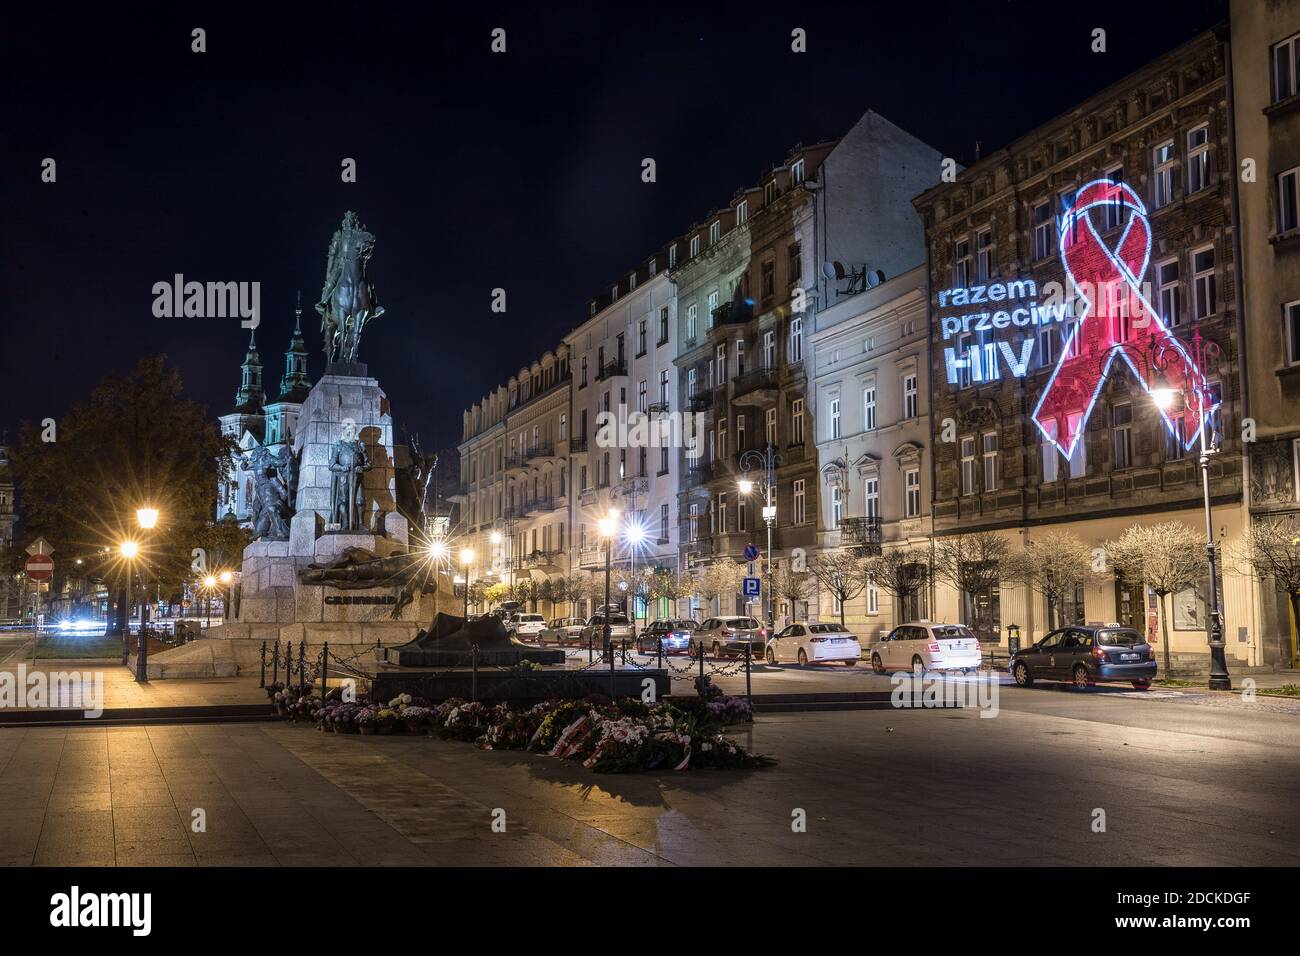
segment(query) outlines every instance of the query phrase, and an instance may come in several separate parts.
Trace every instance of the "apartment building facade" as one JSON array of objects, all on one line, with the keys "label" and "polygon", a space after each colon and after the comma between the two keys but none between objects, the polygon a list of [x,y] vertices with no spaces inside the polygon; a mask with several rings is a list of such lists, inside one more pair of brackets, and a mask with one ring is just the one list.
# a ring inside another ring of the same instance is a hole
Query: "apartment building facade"
[{"label": "apartment building facade", "polygon": [[754,459],[772,449],[776,522],[773,538],[774,562],[786,558],[795,548],[811,554],[817,548],[820,489],[814,409],[810,397],[811,333],[819,310],[830,305],[836,293],[914,268],[924,257],[923,235],[909,199],[939,178],[941,156],[874,112],[867,112],[840,140],[796,148],[752,187],[744,188],[670,246],[672,277],[677,286],[681,403],[704,417],[702,455],[687,464],[681,495],[683,565],[742,558],[746,544],[766,545],[760,494],[741,495],[739,480],[766,478]]},{"label": "apartment building facade", "polygon": [[[819,471],[819,550],[848,548],[867,558],[898,549],[911,561],[916,588],[899,597],[873,581],[844,608],[846,620],[861,638],[872,640],[901,622],[926,618],[928,596],[932,441],[929,415],[928,296],[926,267],[922,265],[873,287],[842,297],[817,313],[810,340]],[[829,595],[821,596],[820,615],[838,618],[840,610]]]},{"label": "apartment building facade", "polygon": [[[1231,560],[1243,536],[1242,394],[1225,43],[1207,31],[964,171],[916,198],[928,240],[935,536],[993,530],[1019,549],[1049,529],[1065,529],[1098,550],[1130,525],[1175,520],[1204,529],[1195,413],[1173,411],[1165,422],[1150,395],[1159,370],[1132,322],[1132,299],[1108,304],[1102,316],[1116,344],[1097,351],[1095,333],[1079,331],[1094,306],[1068,274],[1061,243],[1097,242],[1093,263],[1124,262],[1162,323],[1190,355],[1195,331],[1221,351],[1203,361],[1217,407],[1212,423],[1222,442],[1209,461],[1215,528],[1225,566],[1220,583],[1230,658],[1257,660],[1260,636],[1252,618],[1250,574]],[[970,623],[987,639],[1006,639],[1008,625],[1016,623],[1025,639],[1046,633],[1046,602],[1025,586],[1005,582],[975,595],[946,584],[938,586],[933,617]],[[1062,621],[1118,621],[1154,633],[1154,597],[1146,587],[1109,575],[1065,598],[1054,616]],[[1173,652],[1206,653],[1208,580],[1166,601]],[[1091,370],[1060,379],[1067,392],[1045,396],[1066,358]],[[1040,408],[1062,409],[1075,402],[1079,413],[1038,421]],[[1080,189],[1092,183],[1084,198],[1105,194],[1107,201],[1074,210]]]},{"label": "apartment building facade", "polygon": [[[1240,211],[1241,287],[1244,334],[1243,416],[1254,422],[1256,440],[1248,445],[1249,475],[1246,490],[1251,522],[1294,518],[1300,511],[1300,5],[1276,0],[1231,5],[1232,103],[1238,176],[1236,184]],[[1274,579],[1259,582],[1259,619],[1264,635],[1262,662],[1283,664],[1296,658],[1296,621]]]}]

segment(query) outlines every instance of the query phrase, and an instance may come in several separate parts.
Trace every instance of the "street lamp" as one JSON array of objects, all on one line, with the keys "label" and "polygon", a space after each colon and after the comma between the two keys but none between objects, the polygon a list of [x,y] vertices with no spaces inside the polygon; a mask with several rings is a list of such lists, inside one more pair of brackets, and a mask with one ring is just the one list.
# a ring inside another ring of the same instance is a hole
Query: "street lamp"
[{"label": "street lamp", "polygon": [[205,592],[204,622],[203,627],[210,627],[210,611],[211,595],[217,584],[217,577],[211,574],[207,574],[202,581]]},{"label": "street lamp", "polygon": [[598,520],[598,531],[605,539],[606,562],[605,573],[604,602],[602,613],[603,646],[613,668],[613,657],[611,643],[611,625],[609,607],[610,603],[611,561],[612,550],[615,536],[618,530],[618,511],[611,508],[608,514]]},{"label": "street lamp", "polygon": [[[142,608],[137,661],[137,671],[136,678],[137,682],[147,682],[147,658],[148,654],[147,635],[147,630],[150,596],[146,587],[146,601],[142,602]],[[137,524],[144,531],[151,531],[156,527],[159,516],[158,509],[147,506],[136,509]]]},{"label": "street lamp", "polygon": [[[139,553],[139,544],[133,540],[126,540],[121,542],[118,549],[121,557],[128,563],[128,594],[133,590],[134,562]],[[123,646],[122,665],[126,666],[129,659],[129,653],[130,631],[129,626],[130,610],[128,606],[123,638]]]},{"label": "street lamp", "polygon": [[[1206,369],[1219,361],[1223,350],[1215,343],[1201,336],[1198,322],[1194,327],[1189,356],[1199,374],[1184,377],[1184,388],[1194,396],[1200,421],[1199,436],[1199,464],[1201,472],[1210,592],[1210,611],[1207,622],[1207,641],[1210,652],[1210,674],[1208,683],[1209,689],[1230,690],[1232,685],[1226,662],[1222,615],[1218,592],[1217,553],[1213,530],[1209,469],[1210,456],[1218,453],[1217,442],[1207,441],[1206,429],[1211,426],[1213,408]],[[1153,398],[1159,404],[1168,388],[1167,383],[1162,386],[1165,371],[1171,363],[1170,349],[1162,347],[1152,360],[1157,386],[1153,391]],[[1155,393],[1158,389],[1161,393],[1158,398]],[[1172,393],[1168,402],[1172,406]],[[1181,433],[1176,437],[1182,441]]]},{"label": "street lamp", "polygon": [[464,605],[464,612],[463,616],[468,620],[468,609],[470,578],[470,567],[474,560],[474,552],[472,548],[465,547],[460,550],[459,555],[460,562],[464,569],[463,573],[464,581],[463,587]]},{"label": "street lamp", "polygon": [[[761,512],[767,532],[766,567],[766,582],[767,626],[769,635],[774,631],[774,604],[772,592],[772,536],[777,514],[774,471],[782,463],[782,459],[769,441],[764,451],[750,450],[741,455],[738,461],[743,475],[737,484],[741,496],[748,496],[757,488],[763,495],[764,505]],[[762,468],[762,474],[755,478],[750,478],[750,472]]]}]

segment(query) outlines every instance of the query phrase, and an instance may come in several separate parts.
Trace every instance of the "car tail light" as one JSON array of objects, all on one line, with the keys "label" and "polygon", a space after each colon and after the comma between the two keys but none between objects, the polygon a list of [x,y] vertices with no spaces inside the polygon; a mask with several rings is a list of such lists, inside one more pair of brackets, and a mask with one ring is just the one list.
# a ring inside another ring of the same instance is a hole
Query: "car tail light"
[{"label": "car tail light", "polygon": [[941,649],[939,644],[937,641],[933,641],[928,644],[927,649],[931,654],[939,653]]},{"label": "car tail light", "polygon": [[761,638],[765,638],[767,633],[765,627],[760,627],[758,633]]},{"label": "car tail light", "polygon": [[829,639],[825,637],[811,637],[811,643],[820,643],[824,642]]},{"label": "car tail light", "polygon": [[1105,661],[1107,657],[1105,650],[1100,647],[1094,647],[1092,650],[1092,656],[1099,661]]}]

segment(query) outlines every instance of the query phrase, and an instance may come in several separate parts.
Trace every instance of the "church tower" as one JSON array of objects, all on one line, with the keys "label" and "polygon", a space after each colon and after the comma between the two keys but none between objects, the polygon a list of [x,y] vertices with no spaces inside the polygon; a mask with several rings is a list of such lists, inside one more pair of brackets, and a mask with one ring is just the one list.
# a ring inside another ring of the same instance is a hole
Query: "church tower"
[{"label": "church tower", "polygon": [[[241,367],[241,381],[236,393],[235,410],[220,417],[221,432],[237,443],[242,453],[263,440],[266,425],[262,379],[262,367],[255,341],[255,331],[251,331],[248,349]],[[231,481],[223,481],[219,490],[215,517],[219,520],[230,515],[246,526],[250,517],[252,498],[252,477],[241,470],[236,463]]]},{"label": "church tower", "polygon": [[299,292],[295,315],[295,325],[285,357],[284,369],[278,398],[266,407],[267,418],[265,444],[275,452],[281,444],[292,445],[298,417],[303,403],[312,388],[307,371],[307,351],[301,329],[301,293]]}]

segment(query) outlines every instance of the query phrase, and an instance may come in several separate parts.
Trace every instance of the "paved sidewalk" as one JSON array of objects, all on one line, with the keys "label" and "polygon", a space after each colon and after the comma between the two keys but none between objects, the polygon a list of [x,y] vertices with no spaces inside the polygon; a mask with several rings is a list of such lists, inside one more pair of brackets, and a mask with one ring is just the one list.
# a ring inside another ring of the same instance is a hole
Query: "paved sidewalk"
[{"label": "paved sidewalk", "polygon": [[[102,679],[105,709],[186,706],[212,706],[265,703],[267,698],[256,677],[191,679],[156,681],[139,684],[132,671],[117,662],[74,660],[41,660],[34,666],[31,661],[9,661],[0,666],[0,679],[12,680],[17,685],[20,675],[29,679],[37,673],[44,675],[48,686],[61,692],[47,703],[48,707],[79,707],[94,683]],[[74,684],[48,679],[51,674],[77,674],[79,679]]]}]

